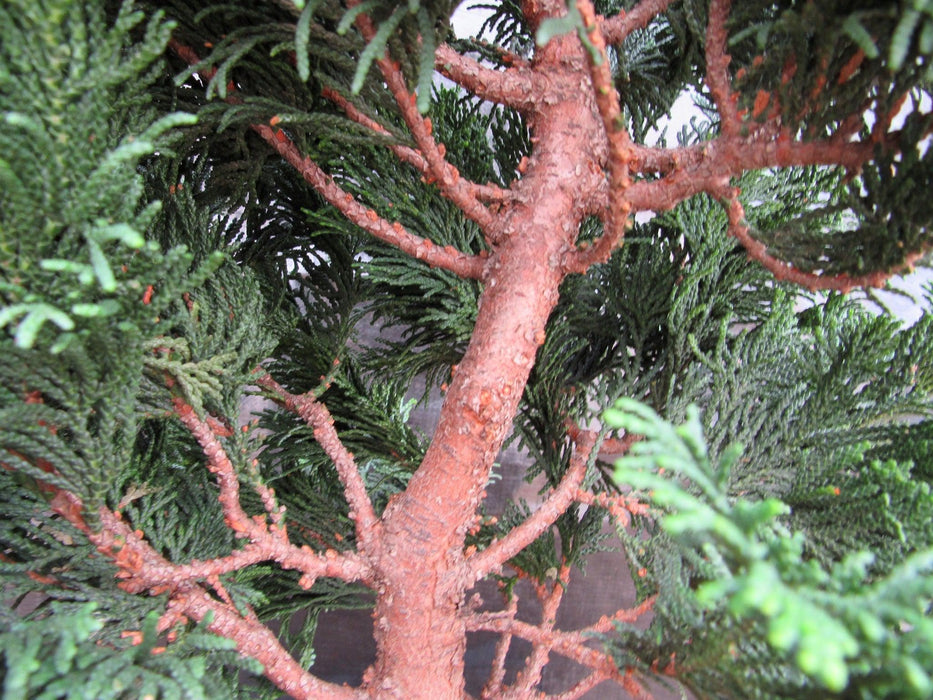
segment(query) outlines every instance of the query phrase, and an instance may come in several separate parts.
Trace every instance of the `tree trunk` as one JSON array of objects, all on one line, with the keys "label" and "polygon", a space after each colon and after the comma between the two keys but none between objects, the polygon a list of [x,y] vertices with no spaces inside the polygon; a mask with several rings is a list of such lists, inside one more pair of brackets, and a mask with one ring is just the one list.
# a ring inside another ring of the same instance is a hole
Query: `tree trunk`
[{"label": "tree trunk", "polygon": [[[374,696],[432,700],[462,698],[465,642],[464,595],[473,582],[465,570],[464,538],[483,496],[493,464],[510,429],[539,346],[544,342],[546,322],[558,299],[558,288],[564,276],[563,262],[574,241],[593,193],[603,181],[598,163],[603,135],[585,84],[581,87],[577,71],[573,90],[560,80],[561,50],[550,87],[565,87],[551,92],[533,116],[539,137],[516,202],[501,216],[500,242],[488,262],[475,330],[469,346],[453,378],[431,445],[406,491],[390,504],[384,516],[385,536],[379,569],[381,583],[375,614],[376,659]],[[578,49],[571,56],[582,62]]]}]

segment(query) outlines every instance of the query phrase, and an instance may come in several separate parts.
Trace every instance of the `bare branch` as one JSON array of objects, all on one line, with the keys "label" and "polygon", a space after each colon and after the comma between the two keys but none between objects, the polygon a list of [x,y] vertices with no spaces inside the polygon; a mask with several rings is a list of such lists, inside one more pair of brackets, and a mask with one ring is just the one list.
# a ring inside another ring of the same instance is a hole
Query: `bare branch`
[{"label": "bare branch", "polygon": [[[505,632],[498,637],[496,648],[490,676],[482,691],[481,698],[498,698],[502,696],[506,659],[511,643],[512,637],[511,633]],[[504,614],[510,619],[514,619],[517,612],[519,598],[517,593],[513,589]]]},{"label": "bare branch", "polygon": [[[239,651],[263,664],[265,676],[283,691],[296,698],[364,698],[360,692],[323,681],[303,669],[279,642],[276,636],[249,611],[245,615],[237,610],[217,578],[222,570],[211,572],[197,571],[199,564],[193,563],[186,567],[175,566],[154,550],[139,531],[133,531],[117,514],[102,507],[99,512],[101,528],[94,532],[88,527],[81,514],[83,507],[79,498],[64,491],[59,491],[51,503],[54,510],[85,534],[98,551],[112,561],[118,568],[117,578],[121,579],[120,587],[131,593],[148,592],[153,595],[169,592],[167,611],[160,621],[160,630],[165,631],[172,625],[192,619],[200,622],[209,612],[213,618],[207,627],[214,633],[234,641]],[[350,561],[345,557],[321,557],[306,550],[290,546],[296,559],[324,562]],[[191,579],[203,575],[226,601],[213,598],[203,587]],[[265,537],[265,545],[271,550],[282,544],[277,538]],[[238,561],[235,554],[216,562],[236,560],[244,566],[251,562],[249,556]],[[198,428],[210,429],[202,422]],[[343,580],[357,580],[358,575]]]},{"label": "bare branch", "polygon": [[587,646],[587,642],[592,643],[593,638],[578,632],[567,632],[551,629],[545,630],[538,626],[505,616],[500,613],[477,613],[465,619],[467,631],[491,631],[520,637],[533,643],[544,645],[552,651],[568,658],[589,669],[598,676],[599,682],[611,680],[619,684],[634,697],[641,698],[649,697],[630,671],[622,671],[617,668],[610,656],[603,651]]},{"label": "bare branch", "polygon": [[315,438],[321,447],[334,463],[350,508],[349,514],[355,525],[357,536],[362,552],[372,552],[381,531],[381,525],[376,515],[353,456],[342,443],[333,424],[333,419],[327,408],[310,393],[299,395],[290,394],[267,374],[257,380],[257,384],[271,391],[286,408],[298,414],[313,430]]},{"label": "bare branch", "polygon": [[482,277],[485,265],[482,256],[466,254],[450,246],[439,247],[429,239],[412,234],[397,222],[389,223],[374,211],[363,206],[341,187],[311,159],[301,154],[295,145],[283,131],[267,125],[253,125],[252,128],[301,174],[303,178],[350,221],[382,241],[398,248],[408,254],[433,266],[446,269],[462,277],[478,279]]},{"label": "bare branch", "polygon": [[[409,91],[399,63],[391,58],[388,53],[376,62],[410,132],[428,167],[427,174],[429,182],[436,182],[443,195],[452,202],[470,219],[479,225],[484,232],[491,234],[495,228],[495,218],[477,196],[475,190],[478,184],[460,177],[459,170],[444,158],[445,147],[435,141],[432,135],[432,126],[429,118],[422,117],[417,108],[417,96]],[[372,20],[366,13],[360,13],[355,22],[366,41],[372,40],[376,33]]]},{"label": "bare branch", "polygon": [[475,194],[478,184],[461,177],[457,168],[447,161],[444,157],[446,150],[443,144],[438,144],[432,136],[432,125],[429,118],[422,117],[417,108],[416,95],[409,91],[398,63],[387,58],[377,61],[387,85],[395,97],[396,102],[420,152],[427,164],[427,181],[436,183],[444,196],[451,201],[470,219],[477,223],[484,232],[492,232],[495,228],[495,218]]},{"label": "bare branch", "polygon": [[268,526],[255,522],[243,511],[239,496],[239,481],[234,467],[209,423],[199,418],[193,408],[178,397],[173,400],[175,413],[196,439],[208,460],[208,469],[216,477],[220,491],[219,499],[223,509],[226,524],[241,536],[248,536],[253,541],[264,539],[268,532],[274,532],[278,539],[287,542],[286,532],[273,523]]},{"label": "bare branch", "polygon": [[726,49],[728,36],[725,25],[731,8],[731,0],[713,0],[710,4],[706,40],[705,56],[706,62],[706,81],[720,116],[722,133],[728,137],[739,131],[741,121],[737,109],[738,95],[732,91],[728,68],[731,58]]},{"label": "bare branch", "polygon": [[595,433],[584,432],[577,444],[575,453],[568,470],[557,487],[530,517],[499,540],[495,541],[482,551],[478,552],[467,560],[469,580],[475,581],[500,568],[509,560],[538,538],[575,500],[577,490],[582,482],[586,472],[588,459],[595,443]]},{"label": "bare branch", "polygon": [[245,618],[231,606],[213,598],[200,588],[189,584],[184,586],[173,598],[171,604],[172,611],[176,616],[188,618],[200,622],[210,613],[211,619],[207,626],[211,632],[234,641],[239,652],[260,662],[263,666],[263,674],[281,690],[291,697],[310,700],[314,698],[359,699],[369,697],[364,691],[324,681],[308,672],[289,654],[272,631],[258,621]]},{"label": "bare branch", "polygon": [[[519,674],[513,686],[513,691],[519,695],[526,696],[530,694],[540,681],[543,670],[547,662],[552,647],[545,640],[533,642],[532,652],[526,661],[525,666]],[[542,608],[540,630],[547,632],[553,630],[556,623],[557,612],[570,577],[570,566],[563,562],[556,579],[552,586],[551,591],[542,597]]]},{"label": "bare branch", "polygon": [[[675,163],[676,167],[665,177],[654,180],[641,180],[634,183],[627,193],[633,211],[660,211],[672,208],[682,201],[702,191],[718,197],[731,178],[747,171],[772,167],[787,167],[811,165],[841,166],[849,172],[857,172],[872,156],[875,146],[869,143],[852,143],[834,139],[804,142],[791,139],[785,132],[776,138],[765,140],[721,137],[694,147],[672,150],[669,162]],[[899,135],[895,132],[889,135],[889,143],[895,144]]]},{"label": "bare branch", "polygon": [[[751,236],[745,217],[744,207],[738,199],[739,189],[735,188],[721,193],[724,200],[729,222],[729,231],[747,250],[750,258],[757,260],[779,280],[793,283],[812,290],[835,290],[846,293],[856,288],[883,287],[890,278],[899,272],[898,270],[878,271],[864,275],[852,276],[846,274],[824,275],[808,272],[796,268],[790,263],[776,259],[768,253],[765,245]],[[924,250],[910,255],[903,268],[908,268],[924,255]]]},{"label": "bare branch", "polygon": [[[350,119],[380,135],[390,135],[390,131],[355,107],[349,100],[335,90],[325,87],[322,95],[341,108]],[[411,165],[423,173],[427,175],[429,171],[429,166],[426,160],[417,149],[397,144],[387,146],[400,160]],[[476,197],[483,201],[490,202],[502,202],[507,201],[512,197],[510,192],[492,184],[482,185],[473,183]]]},{"label": "bare branch", "polygon": [[597,22],[593,5],[590,0],[578,0],[577,6],[582,16],[592,48],[587,53],[590,74],[597,106],[606,134],[609,153],[609,177],[608,208],[602,216],[605,228],[604,234],[587,249],[579,249],[573,252],[566,265],[569,271],[583,273],[593,264],[605,262],[623,239],[631,206],[625,195],[632,182],[630,176],[630,164],[634,155],[630,138],[624,126],[618,94],[615,89],[605,43]]},{"label": "bare branch", "polygon": [[[364,207],[350,194],[344,190],[310,158],[303,155],[283,130],[274,128],[274,124],[254,124],[250,127],[255,131],[301,174],[304,179],[351,222],[380,240],[432,266],[448,270],[462,277],[480,279],[486,266],[482,256],[467,254],[457,250],[452,246],[437,247],[430,239],[420,237],[408,231],[398,222],[388,222],[371,209]],[[193,66],[200,61],[196,52],[173,39],[168,45],[177,55]],[[203,72],[209,80],[216,71],[212,68]],[[236,101],[231,96],[228,101]]]},{"label": "bare branch", "polygon": [[645,28],[656,16],[667,10],[674,0],[644,0],[627,13],[622,12],[610,18],[600,18],[600,29],[606,44],[619,44],[634,31]]},{"label": "bare branch", "polygon": [[614,521],[620,527],[627,527],[630,523],[632,515],[643,515],[648,513],[648,506],[642,503],[632,496],[623,494],[613,496],[603,492],[596,494],[580,489],[575,496],[575,500],[582,504],[599,507],[607,510]]},{"label": "bare branch", "polygon": [[597,622],[590,626],[578,631],[582,634],[602,634],[610,632],[616,623],[633,623],[641,617],[653,609],[657,596],[655,595],[649,597],[641,603],[633,608],[627,608],[619,610],[611,616],[602,616]]},{"label": "bare branch", "polygon": [[435,65],[438,72],[483,100],[511,107],[521,112],[530,110],[534,104],[534,95],[532,75],[519,64],[503,70],[492,69],[469,57],[461,54],[446,44],[440,44],[435,53]]}]

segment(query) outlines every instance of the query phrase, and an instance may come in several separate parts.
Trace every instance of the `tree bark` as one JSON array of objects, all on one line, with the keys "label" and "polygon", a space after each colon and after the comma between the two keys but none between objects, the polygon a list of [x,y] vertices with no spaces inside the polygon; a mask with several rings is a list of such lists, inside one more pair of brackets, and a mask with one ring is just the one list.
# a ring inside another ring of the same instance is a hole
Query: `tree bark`
[{"label": "tree bark", "polygon": [[538,140],[523,179],[516,188],[516,200],[504,211],[496,240],[501,241],[488,260],[474,334],[450,386],[430,448],[405,492],[390,504],[383,517],[385,527],[381,559],[376,566],[380,583],[374,616],[377,659],[370,678],[379,680],[371,692],[377,697],[431,698],[463,698],[465,638],[464,593],[472,582],[464,562],[464,537],[480,503],[492,466],[511,427],[539,345],[544,342],[546,322],[558,299],[558,288],[566,273],[563,263],[575,242],[582,218],[592,211],[593,194],[602,186],[606,139],[592,103],[592,87],[580,81],[583,53],[568,40],[553,40],[536,61],[552,66],[536,97],[536,108],[530,116]]}]

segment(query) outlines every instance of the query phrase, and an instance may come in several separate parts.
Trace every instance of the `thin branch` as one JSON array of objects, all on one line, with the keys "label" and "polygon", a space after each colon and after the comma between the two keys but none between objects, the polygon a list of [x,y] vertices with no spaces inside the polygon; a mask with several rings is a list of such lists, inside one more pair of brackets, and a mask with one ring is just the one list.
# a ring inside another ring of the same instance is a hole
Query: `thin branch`
[{"label": "thin branch", "polygon": [[219,498],[224,514],[226,524],[240,536],[247,536],[253,541],[263,540],[268,532],[274,532],[278,540],[287,541],[287,536],[284,530],[273,524],[269,525],[256,523],[242,508],[239,495],[239,482],[236,471],[209,422],[198,417],[193,407],[176,397],[173,401],[175,413],[196,439],[208,460],[208,469],[216,478],[220,491]]},{"label": "thin branch", "polygon": [[738,95],[732,91],[728,67],[731,60],[726,48],[728,35],[725,27],[731,7],[731,0],[713,0],[710,4],[705,48],[706,70],[706,81],[720,116],[722,133],[727,137],[738,133],[741,122],[737,109]]},{"label": "thin branch", "polygon": [[[349,193],[344,190],[310,158],[303,155],[283,130],[275,128],[273,124],[254,124],[250,126],[289,163],[293,166],[312,187],[351,222],[380,240],[432,266],[448,270],[464,278],[481,279],[485,266],[484,256],[463,253],[452,246],[437,247],[430,239],[420,237],[408,231],[398,222],[388,222],[371,209],[364,207]],[[173,39],[168,45],[177,55],[191,65],[199,63],[200,59],[194,50]],[[204,75],[209,79],[217,72],[213,67],[204,71]]]},{"label": "thin branch", "polygon": [[258,621],[245,618],[232,607],[213,598],[198,586],[186,585],[172,599],[172,612],[178,617],[189,618],[201,622],[210,613],[211,619],[207,626],[210,631],[234,642],[239,652],[260,662],[263,667],[263,675],[291,697],[310,700],[315,698],[358,699],[369,697],[364,691],[324,681],[308,672],[289,654],[272,631]]},{"label": "thin branch", "polygon": [[557,487],[531,516],[500,539],[495,541],[486,548],[467,559],[469,581],[475,581],[500,568],[508,561],[532,543],[557,520],[575,500],[577,490],[584,479],[590,454],[595,443],[596,435],[591,432],[584,432],[577,443],[575,452],[568,470]]},{"label": "thin branch", "polygon": [[398,63],[388,58],[377,60],[378,65],[422,156],[427,164],[426,180],[436,183],[443,196],[451,201],[471,220],[478,224],[484,232],[489,233],[495,229],[495,217],[476,195],[476,189],[480,185],[460,176],[458,169],[445,158],[446,149],[442,144],[438,144],[432,134],[433,128],[430,118],[424,117],[418,112],[416,95],[408,90],[404,76]]},{"label": "thin branch", "polygon": [[[660,211],[672,208],[682,201],[702,192],[716,196],[726,187],[730,178],[748,171],[773,167],[786,167],[816,165],[839,166],[850,172],[856,172],[873,156],[875,145],[870,143],[857,143],[828,140],[803,142],[781,137],[768,140],[721,137],[690,148],[672,150],[671,159],[676,158],[676,167],[665,177],[653,180],[641,180],[634,183],[627,193],[633,211]],[[889,145],[895,144],[899,135],[895,132],[889,135]],[[660,154],[655,154],[656,160],[661,161]]]},{"label": "thin branch", "polygon": [[553,700],[577,700],[582,697],[588,692],[597,686],[607,681],[598,673],[590,673],[570,689],[563,693],[553,696]]},{"label": "thin branch", "polygon": [[[115,576],[121,580],[120,587],[131,593],[147,592],[157,595],[167,591],[169,595],[167,610],[160,621],[160,630],[165,631],[172,625],[192,619],[200,622],[209,612],[213,618],[207,627],[214,633],[234,641],[240,652],[262,662],[264,675],[283,691],[296,698],[362,698],[363,693],[321,680],[306,671],[279,642],[276,636],[249,612],[245,615],[239,612],[230,600],[216,600],[199,584],[183,576],[185,568],[174,565],[163,557],[144,539],[141,531],[134,531],[115,513],[103,507],[99,511],[100,530],[91,530],[82,516],[83,505],[77,496],[60,490],[50,502],[53,510],[83,532],[100,553],[112,561],[120,569]],[[320,557],[312,552],[291,546],[294,553],[302,558],[336,562],[338,557]],[[205,579],[219,585],[218,572],[205,575]],[[266,545],[272,547],[280,543],[278,539],[266,538]],[[221,585],[219,595],[226,594]]]},{"label": "thin branch", "polygon": [[[505,672],[506,658],[511,645],[512,635],[508,631],[499,636],[496,645],[495,653],[489,678],[482,691],[481,698],[490,700],[502,697]],[[508,618],[513,619],[517,613],[519,597],[513,589],[504,613]]]},{"label": "thin branch", "polygon": [[589,669],[599,677],[600,681],[607,680],[615,681],[635,697],[643,698],[648,697],[640,684],[635,680],[633,672],[618,669],[610,656],[603,651],[586,646],[594,639],[579,632],[565,632],[558,630],[545,630],[538,626],[504,616],[500,613],[479,613],[466,617],[465,622],[467,631],[489,631],[503,634],[507,633],[524,639],[530,642],[545,645],[553,652],[557,653]]},{"label": "thin branch", "polygon": [[327,408],[310,393],[295,395],[288,392],[267,374],[257,380],[258,385],[272,392],[285,407],[299,415],[313,430],[315,438],[321,447],[334,463],[344,489],[345,496],[349,505],[349,515],[355,524],[356,533],[361,549],[364,553],[373,551],[381,530],[381,524],[376,514],[353,456],[342,443],[334,426],[334,421]]},{"label": "thin branch", "polygon": [[600,19],[600,29],[606,44],[619,44],[633,32],[644,28],[658,15],[667,10],[674,0],[644,0],[628,12],[622,12],[610,18]]},{"label": "thin branch", "polygon": [[624,124],[618,94],[614,86],[610,62],[591,0],[577,0],[577,6],[583,20],[591,46],[587,54],[589,69],[598,111],[603,122],[608,144],[609,185],[607,210],[602,216],[605,228],[603,235],[588,248],[573,251],[566,264],[566,269],[571,272],[583,273],[593,264],[605,262],[624,237],[631,205],[625,194],[631,186],[630,165],[634,155],[630,138]]},{"label": "thin branch", "polygon": [[518,65],[501,70],[494,69],[456,51],[447,44],[441,44],[435,51],[435,66],[438,72],[483,100],[513,108],[521,112],[525,112],[533,109],[535,97],[531,72]]},{"label": "thin branch", "polygon": [[641,603],[633,608],[627,608],[619,610],[611,616],[604,615],[594,624],[578,631],[583,635],[590,634],[604,634],[612,631],[616,623],[625,623],[630,624],[635,622],[641,617],[652,610],[657,598],[656,595],[649,597]]},{"label": "thin branch", "polygon": [[582,504],[599,507],[607,510],[617,525],[624,528],[630,524],[631,515],[646,515],[648,511],[648,506],[629,494],[612,495],[602,492],[597,494],[580,489],[575,496],[575,500]]},{"label": "thin branch", "polygon": [[375,237],[432,266],[448,270],[462,277],[479,279],[483,276],[485,265],[484,256],[463,253],[452,246],[437,246],[429,239],[410,233],[398,222],[389,223],[374,211],[363,206],[350,194],[344,190],[310,158],[301,154],[294,142],[281,130],[265,124],[251,126],[254,130],[300,173],[305,180],[350,221]]},{"label": "thin branch", "polygon": [[[738,187],[721,193],[724,200],[729,222],[729,231],[747,250],[749,257],[759,262],[774,275],[776,279],[793,283],[814,291],[821,290],[836,290],[845,293],[857,288],[883,287],[889,278],[897,274],[901,270],[877,271],[863,275],[853,276],[845,274],[823,275],[804,271],[796,268],[790,263],[776,259],[767,252],[767,246],[751,236],[745,217],[744,208],[738,198]],[[909,256],[901,269],[909,269],[926,251],[920,251]]]},{"label": "thin branch", "polygon": [[[527,659],[524,667],[513,684],[512,691],[518,695],[524,697],[530,694],[540,681],[542,673],[550,654],[551,646],[542,640],[533,642],[532,652]],[[542,597],[542,608],[540,629],[545,632],[549,632],[553,630],[556,623],[556,616],[570,577],[570,566],[563,562],[550,592]]]},{"label": "thin branch", "polygon": [[[430,119],[422,116],[417,107],[417,96],[409,91],[400,64],[387,54],[376,61],[387,87],[394,97],[403,119],[414,139],[417,147],[428,166],[427,182],[436,182],[443,196],[450,200],[470,219],[479,225],[484,233],[491,234],[495,228],[495,217],[476,195],[478,184],[461,177],[457,168],[445,159],[445,147],[435,141],[432,135],[432,125]],[[367,13],[360,13],[355,22],[365,40],[371,41],[376,33],[372,20]]]},{"label": "thin branch", "polygon": [[[380,135],[390,135],[389,131],[378,122],[355,107],[348,99],[332,88],[324,88],[322,95],[341,108],[350,119]],[[429,173],[429,166],[426,160],[418,150],[404,145],[396,144],[387,146],[400,160],[409,164],[425,174]],[[476,197],[483,201],[490,202],[504,202],[511,199],[511,193],[507,190],[492,184],[481,185],[474,184]]]}]

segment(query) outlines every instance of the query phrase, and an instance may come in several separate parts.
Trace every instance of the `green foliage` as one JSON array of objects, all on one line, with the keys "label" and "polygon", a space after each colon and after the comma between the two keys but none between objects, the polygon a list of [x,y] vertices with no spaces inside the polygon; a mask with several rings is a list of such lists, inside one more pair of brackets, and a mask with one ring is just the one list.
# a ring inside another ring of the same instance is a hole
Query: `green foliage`
[{"label": "green foliage", "polygon": [[0,82],[0,183],[0,293],[3,303],[0,326],[13,334],[16,347],[29,348],[39,342],[60,352],[83,326],[126,313],[127,292],[141,283],[121,273],[120,265],[135,255],[152,256],[142,234],[156,213],[158,205],[139,207],[143,179],[134,171],[141,159],[167,146],[166,133],[175,126],[192,123],[193,116],[175,112],[160,117],[145,105],[152,76],[136,77],[159,56],[173,26],[157,14],[148,21],[142,40],[131,45],[129,33],[143,21],[143,14],[125,4],[109,26],[98,9],[64,2],[43,6],[6,6],[0,12],[2,39]]},{"label": "green foliage", "polygon": [[854,691],[872,697],[927,697],[933,690],[933,681],[928,674],[933,628],[928,614],[933,594],[933,550],[925,549],[907,558],[883,577],[868,577],[872,553],[854,552],[827,569],[806,557],[803,533],[791,533],[777,521],[790,510],[777,499],[752,500],[731,497],[733,471],[742,459],[742,448],[736,443],[723,450],[717,462],[710,459],[697,409],[688,410],[687,423],[677,428],[640,403],[622,399],[605,416],[607,423],[645,437],[616,465],[615,478],[663,509],[658,515],[660,525],[676,546],[698,552],[715,572],[715,577],[703,577],[696,587],[696,604],[715,611],[724,607],[738,628],[749,618],[778,655],[831,692]]},{"label": "green foliage", "polygon": [[160,647],[156,629],[157,613],[148,614],[139,633],[141,643],[131,647],[125,642],[117,646],[101,645],[95,640],[104,623],[95,614],[96,605],[89,603],[73,610],[53,604],[39,616],[28,619],[7,619],[6,631],[0,634],[0,652],[3,656],[3,698],[11,700],[26,697],[48,700],[56,698],[188,698],[233,697],[232,678],[213,678],[206,674],[208,654],[214,664],[222,659],[228,664],[250,668],[254,673],[261,669],[239,657],[231,641],[198,631],[187,633],[167,648]]}]

